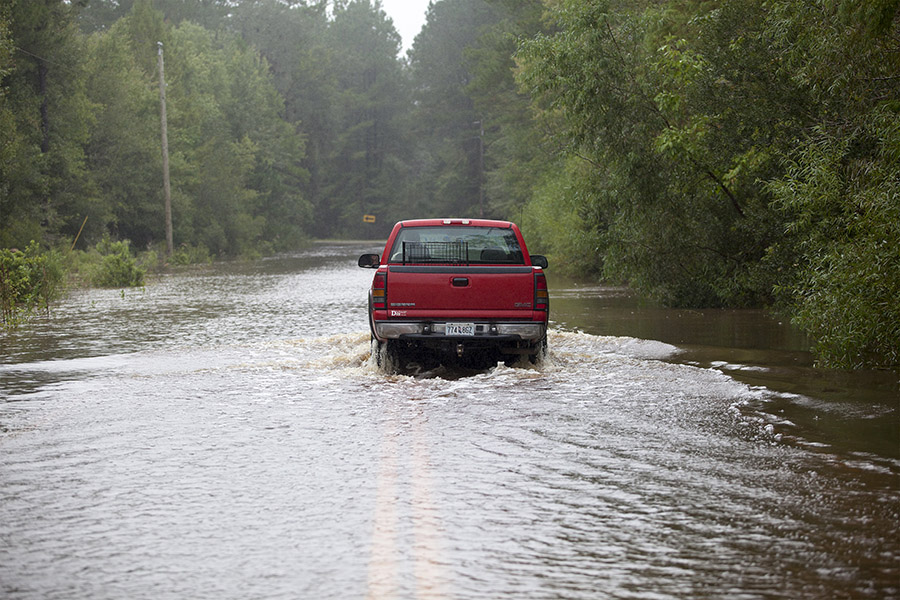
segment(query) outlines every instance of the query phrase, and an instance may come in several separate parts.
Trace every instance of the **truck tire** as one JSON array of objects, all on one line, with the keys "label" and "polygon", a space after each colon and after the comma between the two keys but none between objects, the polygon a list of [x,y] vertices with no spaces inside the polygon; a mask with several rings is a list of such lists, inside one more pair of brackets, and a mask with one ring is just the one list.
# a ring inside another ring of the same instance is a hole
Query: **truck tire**
[{"label": "truck tire", "polygon": [[543,361],[547,355],[548,349],[547,335],[546,334],[535,345],[535,351],[533,354],[529,354],[529,360],[533,365]]},{"label": "truck tire", "polygon": [[373,337],[371,339],[371,351],[375,359],[376,366],[381,369],[392,374],[397,373],[402,366],[401,361],[402,359],[398,345],[397,340],[390,340],[380,341]]}]

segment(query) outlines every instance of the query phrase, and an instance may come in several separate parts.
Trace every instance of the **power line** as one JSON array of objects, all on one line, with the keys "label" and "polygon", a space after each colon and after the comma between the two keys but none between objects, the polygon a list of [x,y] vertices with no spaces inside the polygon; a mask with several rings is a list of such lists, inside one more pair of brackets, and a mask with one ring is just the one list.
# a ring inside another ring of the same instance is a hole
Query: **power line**
[{"label": "power line", "polygon": [[13,45],[13,49],[44,62],[61,68],[67,70],[71,70],[68,66],[46,58],[21,48],[17,46]]}]

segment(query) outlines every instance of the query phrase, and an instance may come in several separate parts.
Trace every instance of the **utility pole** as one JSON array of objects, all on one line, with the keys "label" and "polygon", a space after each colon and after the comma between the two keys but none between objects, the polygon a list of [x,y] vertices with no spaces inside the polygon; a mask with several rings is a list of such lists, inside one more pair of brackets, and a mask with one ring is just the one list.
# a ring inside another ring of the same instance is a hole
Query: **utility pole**
[{"label": "utility pole", "polygon": [[484,139],[483,141],[484,131],[483,121],[479,120],[472,123],[479,126],[479,135],[478,139],[479,143],[479,174],[478,178],[479,192],[479,203],[480,217],[484,218]]},{"label": "utility pole", "polygon": [[161,111],[161,136],[164,184],[165,216],[165,227],[167,250],[167,256],[172,256],[174,250],[173,245],[170,181],[169,174],[169,161],[168,150],[166,106],[163,51],[163,46],[162,42],[158,42],[158,58],[159,80]]}]

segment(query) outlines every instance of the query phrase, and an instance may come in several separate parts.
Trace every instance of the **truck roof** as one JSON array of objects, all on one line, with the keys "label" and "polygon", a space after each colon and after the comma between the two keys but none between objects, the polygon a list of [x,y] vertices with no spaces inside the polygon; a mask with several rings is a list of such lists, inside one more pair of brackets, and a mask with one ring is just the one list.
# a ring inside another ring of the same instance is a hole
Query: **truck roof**
[{"label": "truck roof", "polygon": [[444,219],[418,219],[401,221],[397,224],[401,227],[445,226],[446,225],[488,227],[513,228],[513,223],[507,221],[480,219],[446,218]]}]

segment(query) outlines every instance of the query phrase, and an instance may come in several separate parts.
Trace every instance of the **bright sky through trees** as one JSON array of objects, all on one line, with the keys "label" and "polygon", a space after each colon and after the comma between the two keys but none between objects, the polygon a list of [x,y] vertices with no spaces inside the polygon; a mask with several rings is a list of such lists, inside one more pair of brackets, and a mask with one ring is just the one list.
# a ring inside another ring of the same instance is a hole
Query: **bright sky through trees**
[{"label": "bright sky through trees", "polygon": [[382,0],[382,5],[385,12],[392,20],[403,41],[403,55],[409,50],[416,35],[420,32],[423,25],[430,0]]}]

